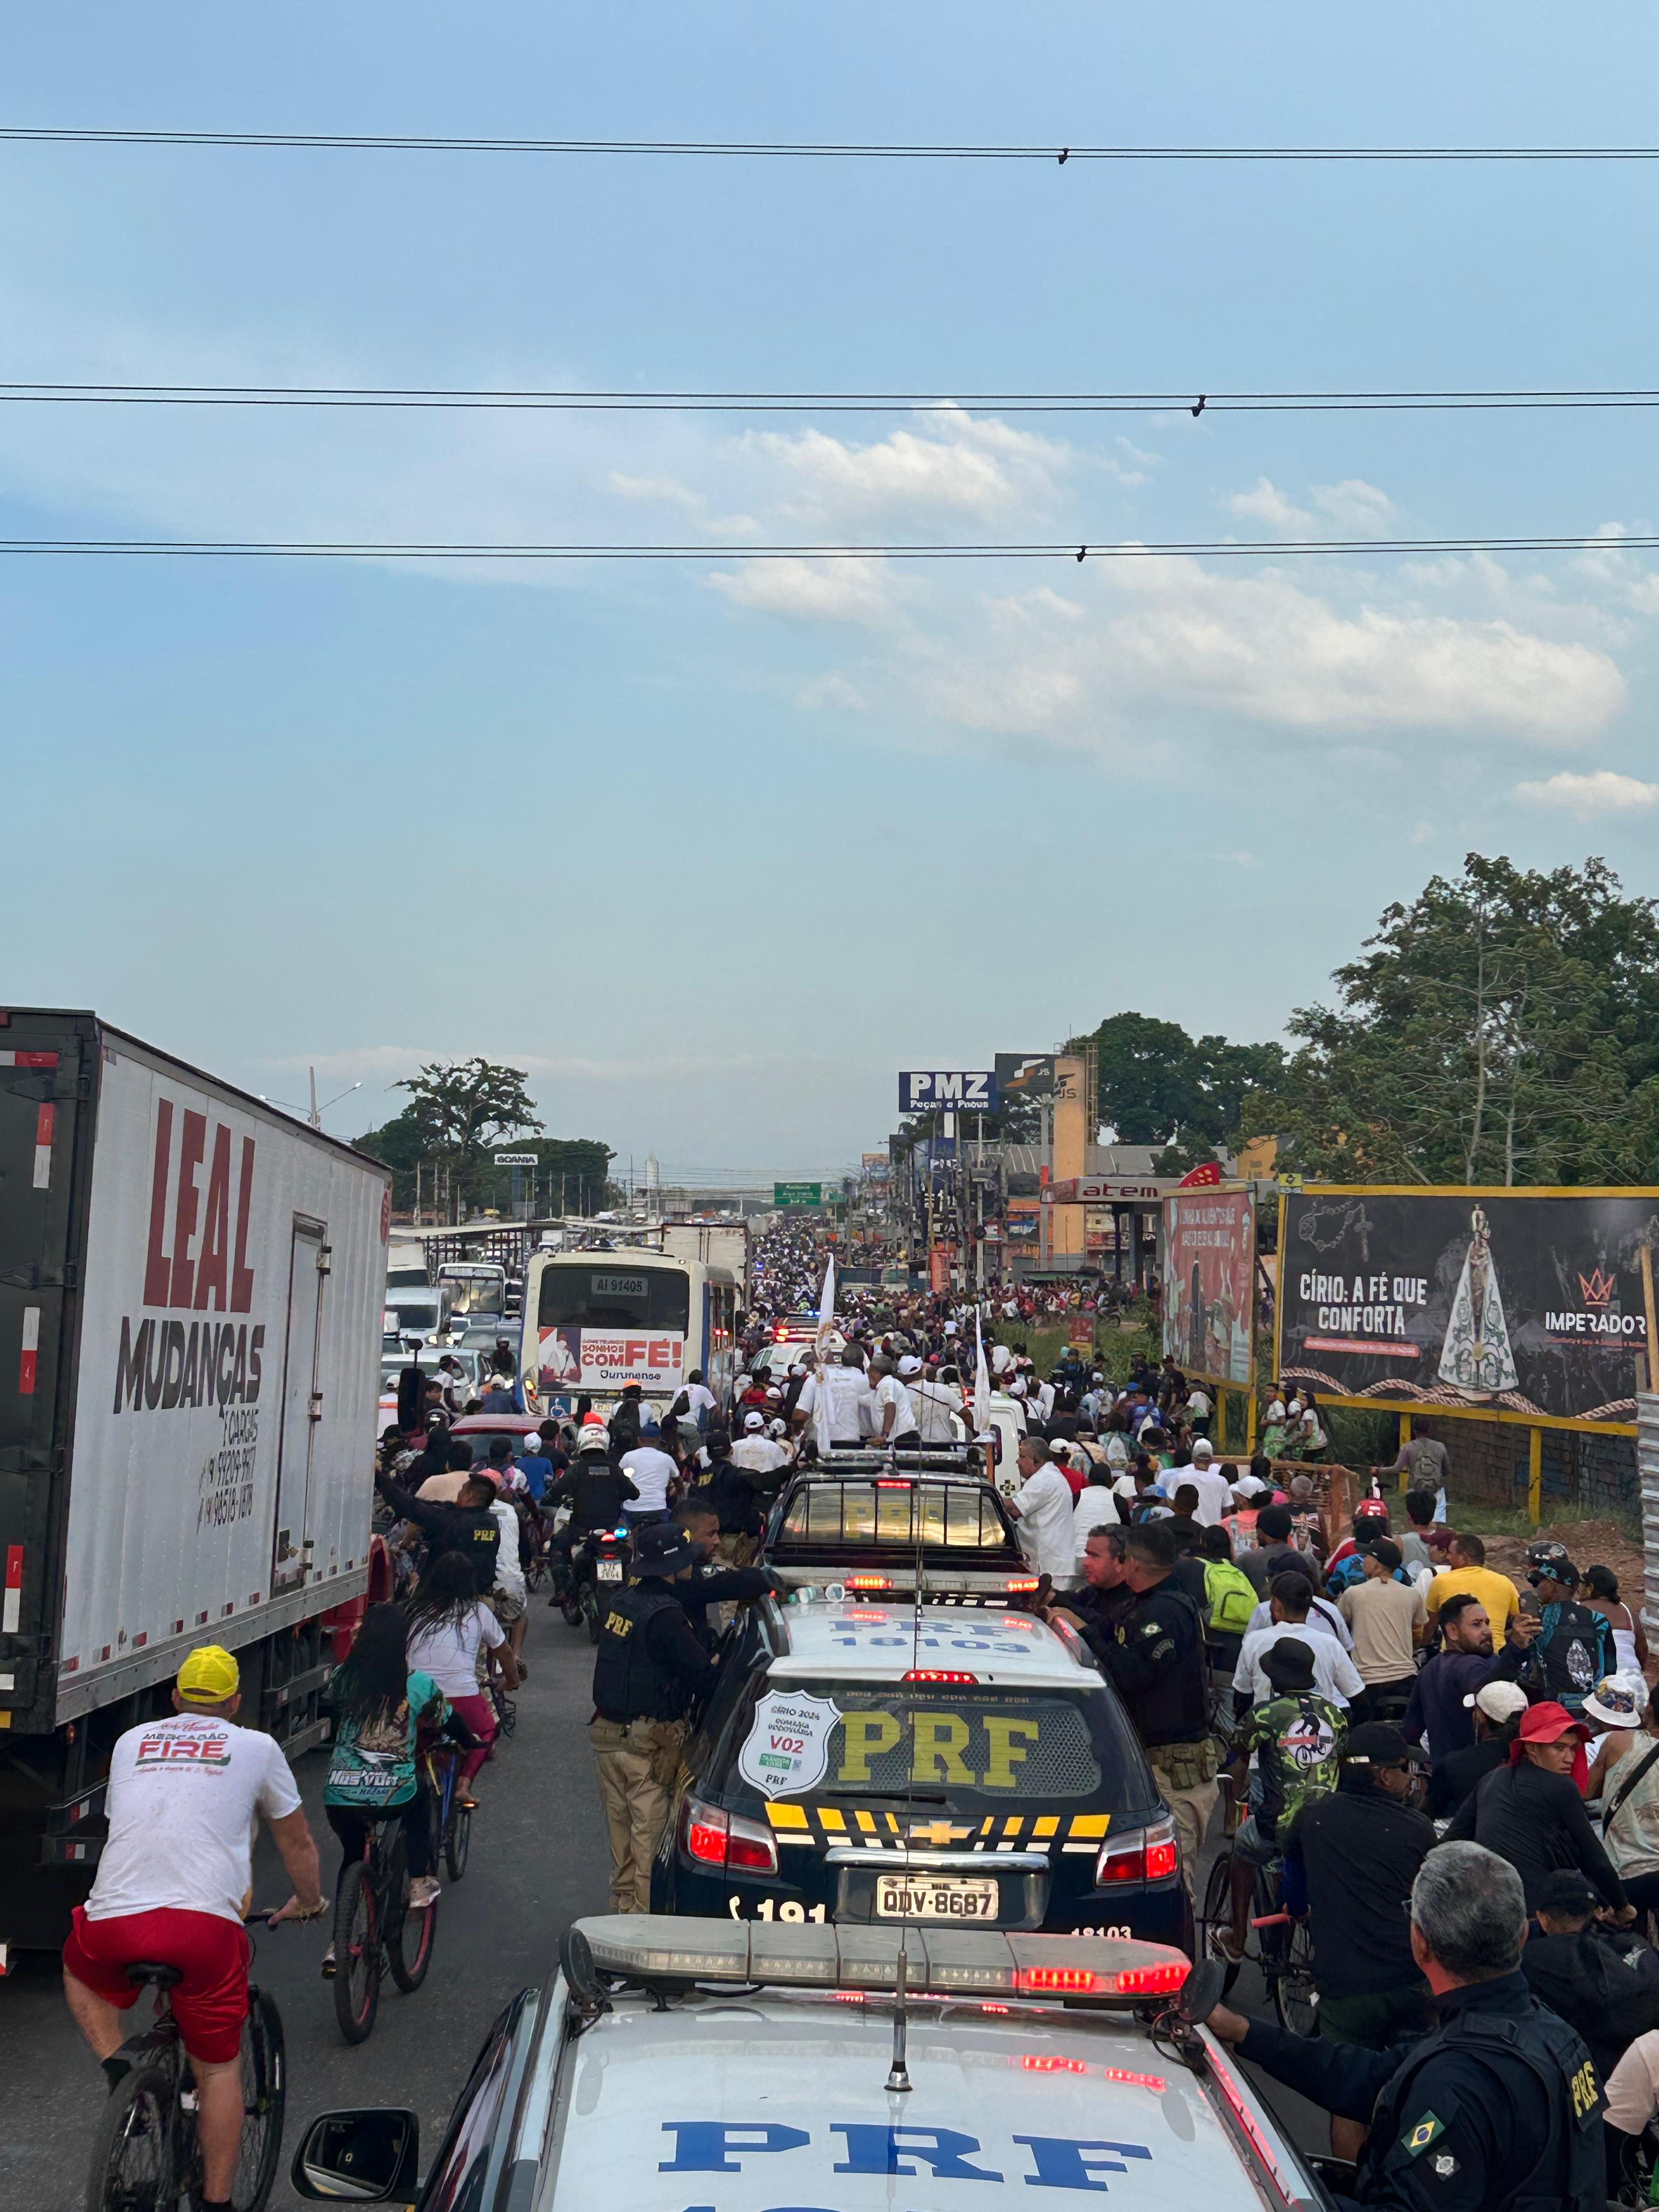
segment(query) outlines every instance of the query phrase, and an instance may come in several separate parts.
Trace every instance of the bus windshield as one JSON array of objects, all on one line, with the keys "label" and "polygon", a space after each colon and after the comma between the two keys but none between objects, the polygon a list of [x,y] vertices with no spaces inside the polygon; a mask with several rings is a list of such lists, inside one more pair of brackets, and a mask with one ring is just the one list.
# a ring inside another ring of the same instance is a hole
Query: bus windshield
[{"label": "bus windshield", "polygon": [[541,1278],[537,1322],[541,1328],[576,1326],[602,1328],[643,1328],[685,1334],[690,1320],[690,1277],[684,1269],[665,1267],[630,1268],[625,1253],[613,1258],[548,1264]]},{"label": "bus windshield", "polygon": [[501,1268],[477,1267],[445,1267],[440,1270],[439,1283],[451,1292],[453,1311],[459,1315],[477,1314],[500,1316],[505,1304],[505,1272]]}]

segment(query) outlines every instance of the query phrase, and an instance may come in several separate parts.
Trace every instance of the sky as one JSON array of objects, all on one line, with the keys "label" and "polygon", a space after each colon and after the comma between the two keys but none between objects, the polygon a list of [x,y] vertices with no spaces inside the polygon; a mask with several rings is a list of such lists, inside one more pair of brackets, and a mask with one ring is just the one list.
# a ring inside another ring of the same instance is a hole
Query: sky
[{"label": "sky", "polygon": [[[1633,891],[1659,894],[1659,750],[1652,738],[1659,569],[1618,540],[1656,524],[1652,413],[1025,416],[964,403],[933,416],[531,414],[0,405],[0,537],[824,544],[1596,533],[1605,545],[1553,556],[951,563],[419,564],[0,556],[0,751],[12,831],[0,988],[9,1003],[82,1006],[252,1091],[303,1101],[309,1066],[346,1136],[398,1109],[395,1082],[424,1061],[481,1053],[525,1067],[549,1133],[598,1137],[666,1176],[837,1172],[894,1127],[900,1069],[984,1066],[1131,1008],[1245,1040],[1278,1036],[1390,903],[1477,849],[1543,868],[1604,854]],[[0,144],[0,380],[975,393],[1637,386],[1653,380],[1653,166],[792,162]],[[158,13],[98,3],[32,12],[10,24],[1,124],[98,127],[722,140],[1183,144],[1649,143],[1659,24],[1650,7],[1399,3],[1385,12],[1135,4],[776,7],[306,5],[252,14],[181,1]]]}]

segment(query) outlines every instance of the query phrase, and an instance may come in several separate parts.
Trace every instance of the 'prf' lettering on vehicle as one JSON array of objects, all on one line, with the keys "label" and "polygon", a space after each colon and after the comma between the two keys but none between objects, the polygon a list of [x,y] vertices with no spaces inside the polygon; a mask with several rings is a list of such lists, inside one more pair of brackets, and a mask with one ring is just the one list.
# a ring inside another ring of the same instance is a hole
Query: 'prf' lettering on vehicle
[{"label": "'prf' lettering on vehicle", "polygon": [[[878,2124],[835,2123],[827,2132],[844,2138],[845,2157],[833,2163],[834,2172],[867,2175],[912,2175],[920,2172],[919,2159],[935,2179],[1000,2183],[1002,2172],[968,2162],[981,2148],[979,2139],[963,2131],[920,2124],[892,2127]],[[809,2147],[810,2131],[776,2122],[681,2121],[660,2124],[676,2140],[675,2155],[658,2164],[662,2172],[739,2173],[744,2157],[775,2154]],[[1127,2142],[1018,2135],[1011,2141],[1028,2151],[1033,2170],[1022,2177],[1027,2187],[1105,2192],[1109,2185],[1099,2174],[1127,2172],[1129,2159],[1151,2160],[1151,2147]]]}]

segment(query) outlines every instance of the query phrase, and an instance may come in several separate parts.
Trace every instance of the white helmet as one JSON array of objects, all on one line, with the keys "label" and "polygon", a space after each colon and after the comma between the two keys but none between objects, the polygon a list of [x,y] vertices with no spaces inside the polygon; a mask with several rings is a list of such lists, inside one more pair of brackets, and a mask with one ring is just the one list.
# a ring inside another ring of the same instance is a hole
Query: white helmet
[{"label": "white helmet", "polygon": [[611,1440],[605,1425],[591,1417],[584,1422],[578,1435],[575,1449],[578,1455],[598,1453],[608,1455],[611,1445]]}]

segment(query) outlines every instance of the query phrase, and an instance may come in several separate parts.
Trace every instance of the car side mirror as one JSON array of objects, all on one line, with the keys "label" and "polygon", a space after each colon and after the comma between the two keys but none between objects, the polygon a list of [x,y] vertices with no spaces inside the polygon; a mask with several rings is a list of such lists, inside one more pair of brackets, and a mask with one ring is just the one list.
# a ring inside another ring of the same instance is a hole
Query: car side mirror
[{"label": "car side mirror", "polygon": [[289,2181],[297,2194],[307,2200],[330,2203],[413,2202],[417,2192],[418,2122],[415,2112],[399,2108],[368,2108],[324,2113],[312,2122],[293,2160]]}]

